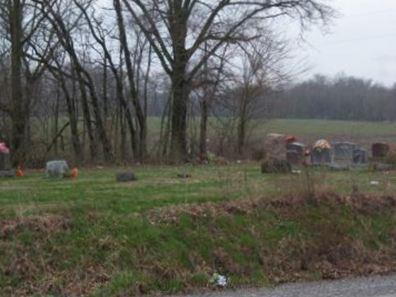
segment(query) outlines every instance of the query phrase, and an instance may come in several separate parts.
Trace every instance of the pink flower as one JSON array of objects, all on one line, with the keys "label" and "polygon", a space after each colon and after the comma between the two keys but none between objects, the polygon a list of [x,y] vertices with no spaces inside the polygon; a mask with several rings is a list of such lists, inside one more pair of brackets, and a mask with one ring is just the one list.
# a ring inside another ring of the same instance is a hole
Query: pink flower
[{"label": "pink flower", "polygon": [[9,154],[10,152],[10,151],[6,144],[1,142],[0,143],[0,153],[5,154]]}]

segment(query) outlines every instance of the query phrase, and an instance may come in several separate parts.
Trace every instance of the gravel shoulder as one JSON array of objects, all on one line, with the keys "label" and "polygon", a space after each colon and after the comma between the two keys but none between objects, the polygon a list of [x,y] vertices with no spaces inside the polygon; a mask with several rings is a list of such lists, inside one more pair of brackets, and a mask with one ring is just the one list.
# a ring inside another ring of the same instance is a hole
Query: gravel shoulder
[{"label": "gravel shoulder", "polygon": [[274,289],[251,289],[231,291],[227,291],[214,293],[195,294],[184,296],[187,297],[239,297],[243,296],[250,297],[358,297],[396,297],[396,275],[391,276],[364,278],[327,282],[308,283],[284,285]]}]

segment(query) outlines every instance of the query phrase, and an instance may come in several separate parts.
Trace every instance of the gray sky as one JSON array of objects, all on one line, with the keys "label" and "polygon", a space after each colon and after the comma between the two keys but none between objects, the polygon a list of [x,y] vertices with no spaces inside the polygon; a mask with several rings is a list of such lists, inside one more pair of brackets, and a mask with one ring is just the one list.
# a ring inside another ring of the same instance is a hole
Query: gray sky
[{"label": "gray sky", "polygon": [[[326,0],[338,11],[339,16],[325,33],[317,28],[303,34],[307,43],[301,43],[297,50],[292,53],[298,62],[303,59],[303,65],[308,67],[309,71],[305,72],[301,79],[310,77],[316,73],[334,76],[340,73],[366,78],[390,86],[396,83],[396,0]],[[294,28],[285,29],[293,32],[298,25],[291,23]],[[98,0],[103,4],[108,3],[110,0]]]},{"label": "gray sky", "polygon": [[309,76],[318,73],[333,75],[343,72],[348,75],[353,75],[366,78],[370,78],[377,82],[389,85],[396,83],[396,0],[334,0],[335,6],[340,14],[339,18],[334,21],[334,25],[330,27],[330,32],[326,34],[319,32],[319,30],[315,30],[305,35],[308,45],[304,45],[298,55],[306,57],[308,65],[311,67],[306,75]]}]

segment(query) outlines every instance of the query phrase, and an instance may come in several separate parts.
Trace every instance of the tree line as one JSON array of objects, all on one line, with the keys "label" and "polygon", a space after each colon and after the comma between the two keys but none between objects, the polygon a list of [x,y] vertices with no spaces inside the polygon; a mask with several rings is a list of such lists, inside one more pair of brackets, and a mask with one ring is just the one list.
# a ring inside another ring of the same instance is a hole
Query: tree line
[{"label": "tree line", "polygon": [[312,118],[342,120],[379,121],[392,121],[396,120],[396,84],[391,87],[387,87],[374,82],[371,80],[348,76],[342,74],[332,78],[321,75],[317,75],[306,81],[295,84],[286,88],[282,91],[274,93],[270,96],[271,116],[276,117]]},{"label": "tree line", "polygon": [[155,144],[156,151],[164,159],[175,162],[188,160],[191,156],[191,119],[198,111],[200,117],[199,138],[199,155],[204,158],[207,153],[206,140],[209,116],[217,111],[220,106],[234,116],[237,127],[237,151],[243,152],[247,124],[255,110],[256,102],[262,102],[267,91],[287,78],[286,60],[288,56],[287,40],[281,40],[278,33],[290,22],[294,22],[302,32],[311,25],[325,25],[332,17],[335,11],[322,0],[124,0],[0,0],[0,137],[12,147],[14,165],[35,161],[41,162],[50,155],[61,155],[59,149],[71,151],[76,163],[104,161],[111,162],[117,159],[143,161],[150,155],[148,143],[150,112],[160,113],[160,131]]}]

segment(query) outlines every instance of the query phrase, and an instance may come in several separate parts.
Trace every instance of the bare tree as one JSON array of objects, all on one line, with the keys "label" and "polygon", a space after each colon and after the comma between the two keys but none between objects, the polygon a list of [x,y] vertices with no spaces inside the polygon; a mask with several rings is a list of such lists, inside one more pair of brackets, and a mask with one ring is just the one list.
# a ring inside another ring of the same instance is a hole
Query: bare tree
[{"label": "bare tree", "polygon": [[229,66],[227,61],[232,58],[232,52],[234,51],[229,50],[229,46],[225,46],[219,54],[214,55],[209,59],[206,62],[194,81],[193,88],[199,99],[200,117],[199,142],[199,158],[202,160],[206,160],[208,156],[208,151],[207,142],[208,138],[209,118],[212,106],[215,101],[217,96],[222,92],[222,88],[229,82],[232,76],[229,72]]},{"label": "bare tree", "polygon": [[138,98],[139,94],[137,87],[135,83],[136,82],[134,68],[132,61],[131,53],[129,49],[128,41],[125,29],[125,24],[121,6],[120,0],[115,0],[113,2],[117,17],[118,31],[119,29],[120,44],[124,54],[130,90],[131,97],[135,110],[137,121],[139,127],[139,131],[140,146],[138,154],[140,158],[144,153],[145,149],[146,126],[146,122],[143,108],[142,107]]},{"label": "bare tree", "polygon": [[[82,12],[73,15],[73,6],[70,4],[74,2],[62,3],[65,1],[45,1],[40,1],[41,10],[46,18],[52,26],[63,49],[67,52],[74,69],[79,86],[82,100],[82,104],[85,116],[86,123],[90,140],[91,156],[93,159],[97,157],[96,150],[96,143],[92,128],[88,100],[92,107],[96,130],[103,147],[103,152],[105,160],[109,161],[113,159],[111,143],[107,134],[99,103],[98,91],[95,87],[94,81],[91,75],[84,66],[83,62],[77,51],[72,35],[72,32],[79,20],[82,16]],[[71,22],[71,26],[68,25],[70,21],[64,15],[65,11],[77,19]],[[92,1],[87,1],[80,5],[83,11],[87,9],[92,3]]]},{"label": "bare tree", "polygon": [[[247,0],[243,1],[235,0],[209,0],[205,1],[189,0],[122,0],[134,20],[145,34],[161,63],[164,70],[170,77],[172,86],[172,114],[171,152],[174,159],[183,159],[187,157],[186,147],[187,143],[187,105],[191,82],[197,73],[210,57],[214,54],[226,43],[250,40],[256,37],[256,31],[251,30],[252,23],[259,27],[259,24],[268,25],[265,20],[283,17],[297,18],[304,26],[307,22],[326,21],[331,14],[332,10],[320,0],[299,0],[293,1],[283,0],[269,1],[265,0],[261,1]],[[212,42],[204,55],[198,55],[208,41]]]},{"label": "bare tree", "polygon": [[235,71],[236,75],[234,76],[235,84],[234,94],[237,122],[237,151],[239,155],[243,155],[247,134],[248,127],[253,118],[260,116],[264,116],[267,111],[267,104],[269,95],[272,90],[278,89],[288,81],[290,80],[293,73],[289,73],[290,69],[286,69],[285,64],[290,58],[288,45],[286,41],[279,40],[271,33],[265,33],[261,37],[241,45],[241,50],[242,64],[241,71]]},{"label": "bare tree", "polygon": [[[83,162],[85,150],[89,151],[92,161],[102,154],[106,160],[112,160],[115,152],[120,151],[123,159],[144,159],[148,150],[148,136],[147,118],[154,109],[157,116],[163,114],[160,141],[163,146],[156,151],[176,162],[189,159],[188,143],[198,147],[201,157],[206,157],[209,119],[214,109],[221,110],[214,98],[224,99],[221,114],[228,113],[224,109],[232,106],[233,123],[238,137],[238,151],[242,152],[246,141],[249,124],[259,102],[264,102],[265,90],[275,85],[270,76],[278,62],[266,56],[269,42],[253,48],[253,42],[265,39],[267,33],[287,19],[298,20],[303,28],[312,23],[326,23],[333,11],[325,4],[326,0],[265,0],[261,1],[247,0],[110,0],[106,9],[102,9],[98,0],[0,0],[0,34],[0,84],[5,86],[0,94],[0,110],[2,117],[3,137],[11,139],[18,164],[24,159],[23,152],[32,135],[48,153],[63,153],[65,134],[70,133],[70,145],[78,162]],[[31,131],[29,123],[35,124],[42,129],[43,135]],[[201,118],[198,137],[198,126],[193,125],[198,114]],[[164,77],[162,85],[154,77]],[[230,62],[240,64],[241,68],[235,68]]]},{"label": "bare tree", "polygon": [[[27,54],[31,51],[31,44],[32,40],[37,41],[41,39],[42,28],[44,19],[39,9],[33,2],[17,0],[2,0],[0,3],[0,31],[3,48],[0,55],[7,60],[9,60],[10,77],[9,90],[9,95],[0,105],[0,109],[9,114],[12,122],[12,132],[11,143],[13,150],[13,164],[20,164],[25,161],[27,145],[29,141],[29,119],[33,97],[31,93],[35,85],[44,72],[44,64],[39,60],[33,63],[27,58]],[[49,46],[45,47],[48,53]]]}]

